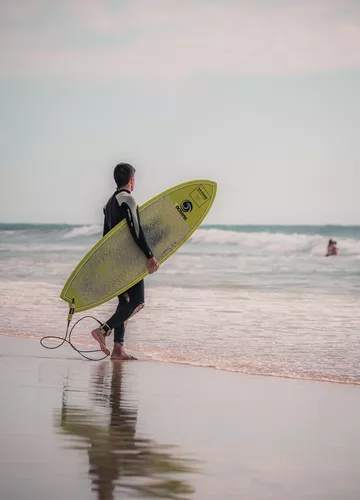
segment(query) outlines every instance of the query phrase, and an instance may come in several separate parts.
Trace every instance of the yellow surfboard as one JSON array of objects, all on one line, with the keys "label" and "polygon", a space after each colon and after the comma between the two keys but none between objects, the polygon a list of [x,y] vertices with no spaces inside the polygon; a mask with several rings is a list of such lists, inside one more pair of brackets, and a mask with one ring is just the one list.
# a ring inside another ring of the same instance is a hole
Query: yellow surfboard
[{"label": "yellow surfboard", "polygon": [[[73,303],[75,312],[83,311],[97,306],[124,292],[148,275],[146,258],[133,239],[125,219],[115,227],[92,248],[79,263],[68,279],[61,293],[60,297],[70,304]],[[171,256],[179,247],[183,245],[203,221],[210,209],[216,196],[217,184],[209,180],[195,180],[175,186],[160,194],[146,203],[139,209],[142,226],[148,243],[154,255],[161,264]]]}]

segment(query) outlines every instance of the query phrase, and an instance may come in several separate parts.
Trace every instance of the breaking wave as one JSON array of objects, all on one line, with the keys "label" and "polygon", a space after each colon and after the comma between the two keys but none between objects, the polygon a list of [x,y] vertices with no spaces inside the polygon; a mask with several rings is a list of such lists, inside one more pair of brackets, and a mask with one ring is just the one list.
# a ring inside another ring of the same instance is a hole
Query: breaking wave
[{"label": "breaking wave", "polygon": [[75,238],[80,237],[84,237],[96,235],[100,235],[101,237],[102,230],[102,226],[98,225],[85,225],[87,226],[75,227],[68,232],[64,234],[64,238],[67,239]]},{"label": "breaking wave", "polygon": [[[217,229],[198,229],[191,238],[191,244],[224,245],[231,245],[241,247],[242,252],[249,253],[254,251],[258,252],[279,253],[311,253],[315,255],[324,255],[327,246],[328,238],[321,235],[293,233],[289,234],[266,232],[246,232]],[[360,255],[360,240],[356,239],[346,238],[338,241],[338,246],[341,254],[352,255]]]}]

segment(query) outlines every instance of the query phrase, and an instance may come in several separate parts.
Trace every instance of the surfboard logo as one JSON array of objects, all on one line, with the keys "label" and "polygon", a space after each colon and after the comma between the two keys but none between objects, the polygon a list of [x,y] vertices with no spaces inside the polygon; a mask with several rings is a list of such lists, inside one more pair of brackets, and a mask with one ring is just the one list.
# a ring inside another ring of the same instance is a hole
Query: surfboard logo
[{"label": "surfboard logo", "polygon": [[188,200],[184,200],[181,204],[181,208],[183,212],[188,213],[192,211],[193,207],[192,202]]},{"label": "surfboard logo", "polygon": [[181,207],[176,203],[175,204],[176,209],[178,212],[186,222],[187,218],[187,217]]}]

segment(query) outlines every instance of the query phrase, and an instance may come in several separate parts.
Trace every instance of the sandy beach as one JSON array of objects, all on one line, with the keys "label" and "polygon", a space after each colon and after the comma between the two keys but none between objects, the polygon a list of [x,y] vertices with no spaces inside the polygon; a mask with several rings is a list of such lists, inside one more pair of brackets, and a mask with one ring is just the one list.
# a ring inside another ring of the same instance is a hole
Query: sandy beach
[{"label": "sandy beach", "polygon": [[360,460],[360,390],[357,386],[244,375],[176,364],[145,361],[119,363],[82,361],[67,346],[54,352],[43,350],[37,341],[0,336],[1,411],[0,458],[0,498],[12,500],[47,498],[111,499],[120,498],[217,499],[281,500],[328,499],[357,500],[360,496],[360,479],[358,471]]}]

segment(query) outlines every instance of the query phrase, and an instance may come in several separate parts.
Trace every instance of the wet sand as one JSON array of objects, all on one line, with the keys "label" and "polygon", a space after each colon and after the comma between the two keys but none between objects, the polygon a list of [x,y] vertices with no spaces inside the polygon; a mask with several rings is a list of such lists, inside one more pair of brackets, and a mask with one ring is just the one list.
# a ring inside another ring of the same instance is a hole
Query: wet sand
[{"label": "wet sand", "polygon": [[250,376],[182,365],[145,361],[118,363],[84,361],[66,346],[56,351],[46,351],[36,341],[0,336],[0,392],[1,398],[0,429],[0,498],[5,500],[72,499],[154,498],[183,499],[301,500],[305,499],[356,500],[360,499],[360,387],[317,382]]}]

